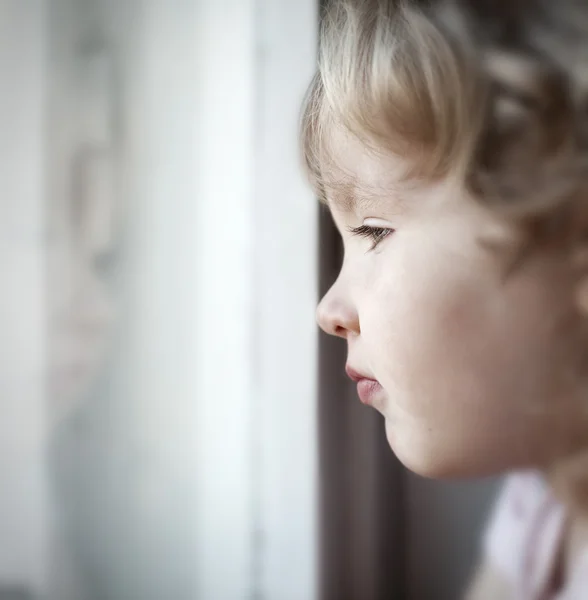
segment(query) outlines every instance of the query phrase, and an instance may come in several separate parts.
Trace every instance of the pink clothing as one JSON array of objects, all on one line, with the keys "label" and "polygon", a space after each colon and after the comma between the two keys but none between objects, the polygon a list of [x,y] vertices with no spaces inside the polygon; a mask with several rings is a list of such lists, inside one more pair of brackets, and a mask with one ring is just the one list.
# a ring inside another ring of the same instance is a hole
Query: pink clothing
[{"label": "pink clothing", "polygon": [[549,589],[560,549],[566,521],[566,512],[564,506],[556,500],[540,475],[534,472],[522,472],[509,476],[497,501],[484,540],[484,548],[487,559],[507,578],[513,588],[513,600],[588,600],[588,550],[580,557],[562,591],[553,596]]}]

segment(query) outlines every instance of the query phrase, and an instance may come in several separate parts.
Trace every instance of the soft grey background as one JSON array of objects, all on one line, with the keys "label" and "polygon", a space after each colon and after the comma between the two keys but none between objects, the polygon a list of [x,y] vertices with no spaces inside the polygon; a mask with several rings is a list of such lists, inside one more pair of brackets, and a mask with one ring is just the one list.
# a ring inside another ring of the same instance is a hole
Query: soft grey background
[{"label": "soft grey background", "polygon": [[409,559],[407,598],[411,600],[430,600],[459,598],[475,566],[479,550],[479,539],[490,507],[500,484],[499,480],[457,483],[435,482],[407,474],[407,502],[408,520],[407,539]]}]

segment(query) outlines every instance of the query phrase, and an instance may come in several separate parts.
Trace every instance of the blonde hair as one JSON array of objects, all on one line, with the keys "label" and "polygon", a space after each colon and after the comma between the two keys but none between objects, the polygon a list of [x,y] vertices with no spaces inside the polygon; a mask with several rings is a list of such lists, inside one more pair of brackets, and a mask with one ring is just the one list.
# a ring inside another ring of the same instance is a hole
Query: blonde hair
[{"label": "blonde hair", "polygon": [[[588,229],[588,215],[578,218],[578,208],[582,208],[588,175],[588,132],[585,87],[588,65],[568,60],[574,52],[566,38],[568,31],[551,31],[544,21],[534,21],[532,9],[506,11],[505,5],[518,6],[517,0],[493,2],[500,7],[491,15],[484,14],[485,0],[437,0],[425,9],[408,0],[332,0],[326,9],[321,27],[318,69],[309,89],[303,108],[301,130],[303,160],[309,180],[322,200],[346,181],[331,141],[336,130],[358,137],[369,151],[387,152],[408,158],[412,167],[407,176],[432,179],[452,174],[462,179],[479,201],[491,204],[519,221],[535,244],[584,238]],[[549,0],[536,0],[545,10],[549,10]],[[572,0],[563,0],[558,6],[563,11]],[[508,40],[503,30],[516,31]]]},{"label": "blonde hair", "polygon": [[468,74],[467,60],[452,49],[447,39],[436,26],[419,11],[404,2],[332,2],[323,19],[320,40],[319,68],[309,90],[304,112],[302,137],[305,162],[311,181],[318,190],[333,182],[326,164],[332,165],[333,157],[329,148],[329,135],[333,127],[338,127],[359,137],[368,145],[374,145],[398,155],[415,154],[418,158],[418,175],[431,176],[442,175],[463,162],[478,126],[479,119],[475,109],[477,85]]}]

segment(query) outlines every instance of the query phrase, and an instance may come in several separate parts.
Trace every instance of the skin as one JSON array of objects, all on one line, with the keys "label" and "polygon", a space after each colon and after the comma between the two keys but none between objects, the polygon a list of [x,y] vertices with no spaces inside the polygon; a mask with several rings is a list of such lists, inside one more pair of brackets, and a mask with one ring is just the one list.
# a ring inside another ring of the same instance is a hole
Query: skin
[{"label": "skin", "polygon": [[[410,165],[401,158],[369,151],[358,139],[338,132],[333,147],[341,185],[329,195],[328,204],[345,246],[344,262],[337,280],[318,306],[317,319],[323,330],[348,341],[348,366],[381,386],[373,398],[373,406],[383,415],[389,444],[401,461],[412,471],[427,477],[463,477],[488,475],[522,467],[546,468],[586,445],[588,427],[580,392],[579,361],[586,344],[586,329],[573,301],[576,280],[566,256],[536,252],[509,277],[505,277],[510,254],[487,249],[487,242],[513,248],[519,238],[514,227],[475,201],[458,181],[450,178],[436,182],[406,182],[403,175]],[[385,229],[375,248],[373,239],[350,232],[361,225]]]}]

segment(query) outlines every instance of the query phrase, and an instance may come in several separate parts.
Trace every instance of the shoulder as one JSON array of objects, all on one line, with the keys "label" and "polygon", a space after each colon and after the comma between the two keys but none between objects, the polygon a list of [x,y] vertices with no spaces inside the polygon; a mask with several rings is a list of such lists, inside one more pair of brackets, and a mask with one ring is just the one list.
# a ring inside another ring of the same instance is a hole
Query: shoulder
[{"label": "shoulder", "polygon": [[566,585],[564,590],[560,596],[558,596],[558,600],[583,600],[586,596],[586,590],[588,590],[588,550],[585,550],[572,569],[569,580]]},{"label": "shoulder", "polygon": [[541,476],[534,471],[516,473],[508,477],[496,502],[483,539],[484,560],[492,565],[511,585],[517,597],[529,597],[546,587],[561,543],[565,522],[565,508],[554,497]]}]

